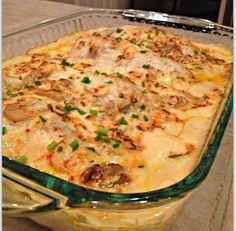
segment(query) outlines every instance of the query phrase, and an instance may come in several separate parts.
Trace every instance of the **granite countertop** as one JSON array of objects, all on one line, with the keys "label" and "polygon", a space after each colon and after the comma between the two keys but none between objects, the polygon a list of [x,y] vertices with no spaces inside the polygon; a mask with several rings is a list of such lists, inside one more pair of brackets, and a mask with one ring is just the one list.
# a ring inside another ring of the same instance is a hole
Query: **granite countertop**
[{"label": "granite countertop", "polygon": [[[203,231],[229,231],[233,230],[232,225],[232,184],[233,140],[233,120],[231,115],[231,117],[219,150],[213,167],[207,178],[194,194],[191,200],[187,203],[175,224],[170,231],[194,231],[198,230]],[[3,32],[4,34],[15,29],[52,18],[61,16],[85,9],[85,8],[81,6],[61,3],[41,0],[3,0]],[[48,229],[37,224],[25,218],[15,218],[3,216],[3,230],[6,231],[47,231]]]}]

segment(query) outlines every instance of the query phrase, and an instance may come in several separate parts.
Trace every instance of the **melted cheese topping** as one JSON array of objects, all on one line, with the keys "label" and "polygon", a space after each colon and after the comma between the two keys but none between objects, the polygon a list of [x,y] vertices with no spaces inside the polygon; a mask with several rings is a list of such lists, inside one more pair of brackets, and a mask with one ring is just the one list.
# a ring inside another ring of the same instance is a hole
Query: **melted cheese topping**
[{"label": "melted cheese topping", "polygon": [[204,144],[216,111],[223,96],[226,85],[230,78],[232,70],[232,54],[220,46],[199,44],[154,27],[124,26],[120,28],[103,28],[68,35],[51,44],[28,51],[25,55],[6,60],[3,65],[3,116],[3,151],[4,155],[24,164],[31,166],[77,184],[103,191],[126,193],[150,191],[168,186],[181,180],[192,171],[198,161],[201,149]]}]

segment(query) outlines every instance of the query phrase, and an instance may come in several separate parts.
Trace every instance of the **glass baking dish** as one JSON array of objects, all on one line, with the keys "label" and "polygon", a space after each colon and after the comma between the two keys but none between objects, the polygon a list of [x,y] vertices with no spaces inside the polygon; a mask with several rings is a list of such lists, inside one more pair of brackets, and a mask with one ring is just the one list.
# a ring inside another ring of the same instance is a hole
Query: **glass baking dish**
[{"label": "glass baking dish", "polygon": [[[232,82],[230,80],[224,93],[224,97],[214,119],[212,126],[202,150],[198,165],[187,177],[173,185],[159,190],[144,193],[124,194],[106,193],[85,188],[63,180],[53,176],[3,157],[3,212],[8,215],[25,217],[29,217],[39,223],[58,231],[67,230],[73,231],[82,230],[159,230],[166,229],[182,209],[184,202],[188,199],[192,192],[206,177],[212,165],[222,138],[232,110]],[[158,26],[198,42],[209,43],[220,43],[232,50],[232,38],[233,28],[222,26],[206,20],[186,17],[174,16],[166,14],[133,10],[117,10],[93,9],[54,19],[16,31],[3,36],[3,60],[14,56],[23,54],[29,49],[51,42],[68,33],[100,27],[115,27],[129,24]]]}]

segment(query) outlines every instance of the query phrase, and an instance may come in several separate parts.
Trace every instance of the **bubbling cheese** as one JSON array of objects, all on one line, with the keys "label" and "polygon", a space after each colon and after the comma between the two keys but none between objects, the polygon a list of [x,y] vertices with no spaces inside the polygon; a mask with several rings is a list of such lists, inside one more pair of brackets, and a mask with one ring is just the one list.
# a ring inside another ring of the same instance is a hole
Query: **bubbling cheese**
[{"label": "bubbling cheese", "polygon": [[26,54],[5,61],[3,65],[3,154],[14,160],[80,185],[102,191],[123,193],[146,192],[169,186],[181,180],[191,172],[199,161],[201,150],[204,144],[232,72],[232,54],[223,47],[196,43],[155,27],[124,26],[119,28],[101,28],[67,35],[50,44],[30,50]]}]

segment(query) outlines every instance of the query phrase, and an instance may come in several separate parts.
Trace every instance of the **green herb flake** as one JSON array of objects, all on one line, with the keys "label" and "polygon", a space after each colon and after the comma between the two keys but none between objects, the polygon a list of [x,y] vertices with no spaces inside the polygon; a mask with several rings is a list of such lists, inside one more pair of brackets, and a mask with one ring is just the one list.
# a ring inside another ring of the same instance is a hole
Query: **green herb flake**
[{"label": "green herb flake", "polygon": [[96,70],[95,69],[95,74],[98,75],[100,74],[100,71]]},{"label": "green herb flake", "polygon": [[84,78],[80,81],[85,84],[90,84],[91,82],[90,78],[87,76],[83,77]]},{"label": "green herb flake", "polygon": [[119,148],[121,143],[118,141],[114,141],[114,144],[113,142],[112,147],[116,149],[117,148]]},{"label": "green herb flake", "polygon": [[26,164],[28,160],[27,156],[23,155],[21,156],[20,156],[14,159],[15,161],[21,164]]},{"label": "green herb flake", "polygon": [[73,140],[70,144],[71,149],[72,147],[72,151],[74,151],[78,149],[79,148],[79,144],[78,140],[74,139],[76,140]]},{"label": "green herb flake", "polygon": [[107,133],[106,129],[102,128],[99,128],[94,132],[98,135],[105,135],[106,137]]},{"label": "green herb flake", "polygon": [[41,84],[41,82],[39,81],[34,81],[34,83],[36,86],[40,86]]},{"label": "green herb flake", "polygon": [[67,59],[62,59],[61,64],[61,65],[66,66],[70,66],[71,67],[75,65],[73,64],[68,62]]},{"label": "green herb flake", "polygon": [[90,109],[89,112],[91,115],[96,116],[98,115],[98,111],[93,109]]},{"label": "green herb flake", "polygon": [[63,147],[61,146],[59,146],[56,151],[58,152],[62,152],[63,151]]},{"label": "green herb flake", "polygon": [[150,32],[147,36],[148,39],[151,39],[151,35]]},{"label": "green herb flake", "polygon": [[201,53],[201,51],[197,49],[193,49],[195,50],[193,51],[195,55],[200,55]]},{"label": "green herb flake", "polygon": [[12,96],[12,92],[9,90],[5,93],[9,96]]},{"label": "green herb flake", "polygon": [[144,64],[143,63],[142,68],[146,69],[149,69],[150,65],[148,64]]},{"label": "green herb flake", "polygon": [[63,111],[67,114],[71,114],[70,113],[73,109],[71,105],[69,104],[65,104],[64,109],[63,107]]},{"label": "green herb flake", "polygon": [[157,82],[154,84],[155,88],[159,87],[159,83]]},{"label": "green herb flake", "polygon": [[121,28],[117,28],[116,31],[116,33],[120,33],[124,30]]},{"label": "green herb flake", "polygon": [[123,74],[122,74],[118,72],[116,73],[118,78],[123,78]]},{"label": "green herb flake", "polygon": [[147,116],[145,115],[144,114],[143,119],[146,123],[148,120],[149,120]]},{"label": "green herb flake", "polygon": [[46,122],[46,119],[41,115],[39,115],[39,119],[44,123]]},{"label": "green herb flake", "polygon": [[121,42],[123,39],[120,37],[116,38],[117,43],[118,42]]},{"label": "green herb flake", "polygon": [[7,133],[7,129],[4,125],[2,128],[2,135],[5,135]]},{"label": "green herb flake", "polygon": [[146,52],[146,50],[140,50],[140,53],[145,54]]},{"label": "green herb flake", "polygon": [[114,81],[110,80],[105,83],[109,84],[113,84],[113,82]]},{"label": "green herb flake", "polygon": [[137,40],[134,38],[133,38],[129,41],[133,44],[136,44]]},{"label": "green herb flake", "polygon": [[27,84],[24,84],[24,89],[29,89],[31,87]]},{"label": "green herb flake", "polygon": [[102,72],[99,74],[107,76],[107,73],[106,72]]},{"label": "green herb flake", "polygon": [[118,122],[120,125],[128,125],[128,123],[125,119],[124,117],[121,117]]},{"label": "green herb flake", "polygon": [[80,115],[83,115],[88,114],[86,112],[78,108],[77,110]]},{"label": "green herb flake", "polygon": [[132,114],[132,118],[137,119],[139,118],[139,115],[135,114]]},{"label": "green herb flake", "polygon": [[143,90],[142,91],[143,94],[147,94],[149,92],[145,89]]},{"label": "green herb flake", "polygon": [[48,143],[47,150],[50,151],[51,151],[55,149],[58,144],[55,140],[53,141],[49,144]]},{"label": "green herb flake", "polygon": [[107,131],[103,128],[99,128],[94,132],[97,134],[95,138],[96,141],[100,141],[101,140],[107,143],[111,143],[109,142],[111,141],[109,137],[107,137]]}]

